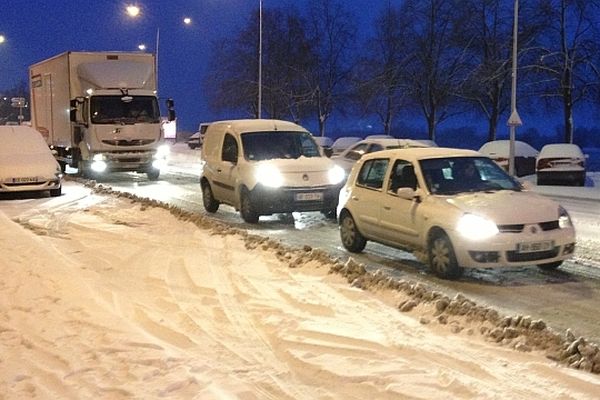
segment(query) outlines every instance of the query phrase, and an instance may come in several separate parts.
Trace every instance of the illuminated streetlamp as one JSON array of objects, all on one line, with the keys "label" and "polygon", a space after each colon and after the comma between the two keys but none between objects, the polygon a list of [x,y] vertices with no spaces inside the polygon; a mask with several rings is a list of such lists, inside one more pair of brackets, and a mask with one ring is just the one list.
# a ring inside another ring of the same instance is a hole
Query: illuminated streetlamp
[{"label": "illuminated streetlamp", "polygon": [[129,5],[127,6],[126,7],[126,13],[131,17],[137,17],[140,13],[140,9],[138,6],[134,5]]},{"label": "illuminated streetlamp", "polygon": [[186,25],[190,25],[192,21],[191,18],[187,17],[186,16],[183,20],[184,24]]},{"label": "illuminated streetlamp", "polygon": [[0,35],[0,44],[5,43],[6,41],[6,37],[4,35]]},{"label": "illuminated streetlamp", "polygon": [[138,47],[138,49],[141,51],[145,51],[146,49],[146,45],[142,43],[143,44],[139,44]]}]

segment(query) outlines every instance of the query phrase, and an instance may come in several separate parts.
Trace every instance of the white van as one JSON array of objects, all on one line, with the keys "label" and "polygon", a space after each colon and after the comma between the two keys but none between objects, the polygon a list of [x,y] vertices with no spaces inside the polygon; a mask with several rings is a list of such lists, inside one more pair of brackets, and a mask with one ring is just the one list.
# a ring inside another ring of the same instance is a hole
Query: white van
[{"label": "white van", "polygon": [[239,210],[242,218],[249,223],[257,223],[261,215],[299,211],[320,211],[329,216],[335,216],[339,193],[344,179],[344,171],[323,154],[322,150],[315,142],[310,132],[296,124],[281,120],[253,119],[212,122],[206,131],[201,156],[202,160],[201,183],[204,208],[212,214],[218,210],[220,203],[228,204]]}]

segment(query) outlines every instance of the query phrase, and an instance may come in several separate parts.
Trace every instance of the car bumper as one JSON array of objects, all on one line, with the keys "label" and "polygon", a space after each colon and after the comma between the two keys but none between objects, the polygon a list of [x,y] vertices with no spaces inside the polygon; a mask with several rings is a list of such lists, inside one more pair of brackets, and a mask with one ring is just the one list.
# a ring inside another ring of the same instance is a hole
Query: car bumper
[{"label": "car bumper", "polygon": [[331,186],[307,187],[294,187],[268,188],[258,184],[250,193],[250,198],[257,213],[263,215],[277,213],[313,211],[330,211],[336,209],[341,185]]},{"label": "car bumper", "polygon": [[[573,227],[565,229],[556,229],[551,232],[546,232],[542,235],[533,235],[522,233],[501,233],[493,237],[493,239],[479,242],[470,242],[463,239],[453,240],[458,264],[466,268],[488,268],[511,267],[543,264],[566,260],[572,257],[575,249],[575,233]],[[526,251],[520,251],[519,247],[526,243],[534,247],[539,246],[539,248],[533,248]],[[546,248],[542,244],[548,245]]]},{"label": "car bumper", "polygon": [[538,184],[542,183],[545,184],[568,183],[573,183],[584,182],[586,175],[586,170],[553,170],[551,171],[538,171],[537,176]]},{"label": "car bumper", "polygon": [[21,183],[9,182],[5,181],[0,183],[0,193],[26,192],[33,191],[45,191],[50,190],[57,189],[61,187],[61,180],[48,180],[44,181]]}]

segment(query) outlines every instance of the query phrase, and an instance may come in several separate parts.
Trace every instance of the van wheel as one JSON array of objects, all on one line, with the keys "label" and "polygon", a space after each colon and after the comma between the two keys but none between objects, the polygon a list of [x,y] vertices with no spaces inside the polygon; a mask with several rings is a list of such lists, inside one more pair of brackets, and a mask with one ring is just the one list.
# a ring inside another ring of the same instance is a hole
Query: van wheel
[{"label": "van wheel", "polygon": [[206,211],[210,213],[214,213],[218,210],[220,203],[214,198],[212,190],[209,183],[206,183],[202,185],[203,204]]},{"label": "van wheel", "polygon": [[255,211],[249,194],[247,190],[243,190],[241,194],[240,205],[240,213],[243,220],[248,223],[254,224],[258,222],[259,218],[259,214]]},{"label": "van wheel", "polygon": [[449,238],[445,233],[440,231],[433,234],[429,242],[428,251],[429,265],[432,272],[439,277],[445,279],[455,279],[461,276],[464,270],[458,264],[452,244]]},{"label": "van wheel", "polygon": [[359,232],[355,222],[350,213],[344,212],[340,217],[339,225],[340,227],[340,234],[342,243],[346,249],[352,252],[356,253],[360,253],[365,248],[366,244],[366,240],[363,235]]},{"label": "van wheel", "polygon": [[562,265],[562,261],[555,261],[557,262],[553,262],[544,264],[539,264],[538,266],[541,270],[548,271],[554,270],[558,268],[558,267]]},{"label": "van wheel", "polygon": [[62,190],[62,186],[55,189],[51,189],[49,192],[51,197],[56,197],[61,196]]}]

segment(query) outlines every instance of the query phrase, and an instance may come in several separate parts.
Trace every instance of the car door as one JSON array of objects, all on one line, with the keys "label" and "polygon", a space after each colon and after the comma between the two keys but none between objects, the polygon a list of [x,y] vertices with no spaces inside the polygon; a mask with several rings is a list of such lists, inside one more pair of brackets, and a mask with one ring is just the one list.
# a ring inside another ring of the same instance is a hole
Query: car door
[{"label": "car door", "polygon": [[398,159],[393,164],[388,173],[388,178],[386,182],[387,188],[382,194],[380,204],[380,216],[379,223],[382,237],[385,241],[401,245],[412,244],[416,244],[418,240],[418,215],[420,203],[412,199],[408,199],[398,196],[397,190],[403,188],[409,188],[416,190],[418,186],[417,178],[413,164],[406,160]]},{"label": "car door", "polygon": [[236,183],[238,175],[239,147],[237,141],[233,135],[226,133],[223,138],[220,157],[214,170],[215,171],[213,193],[217,200],[230,204],[234,204],[235,200],[236,187]]},{"label": "car door", "polygon": [[382,193],[384,180],[389,163],[389,159],[385,158],[366,160],[362,166],[359,172],[349,201],[351,212],[362,234],[368,237],[376,238],[380,235],[379,218],[379,214],[380,210],[379,203]]}]

